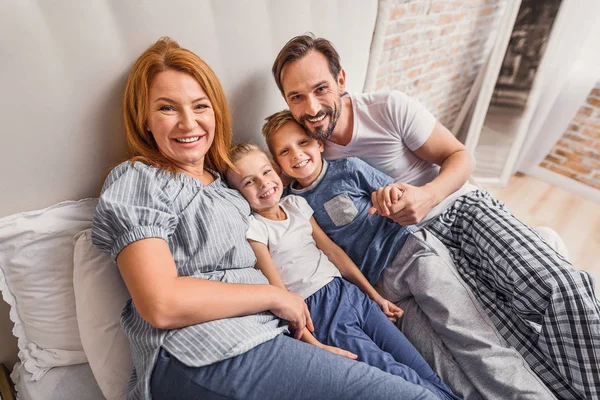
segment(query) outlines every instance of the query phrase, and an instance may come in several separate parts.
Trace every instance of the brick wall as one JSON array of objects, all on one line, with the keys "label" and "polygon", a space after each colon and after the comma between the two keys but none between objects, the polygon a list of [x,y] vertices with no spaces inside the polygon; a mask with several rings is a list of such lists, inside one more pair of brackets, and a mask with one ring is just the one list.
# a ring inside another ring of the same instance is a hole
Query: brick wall
[{"label": "brick wall", "polygon": [[562,137],[540,165],[545,168],[576,180],[594,188],[600,189],[600,82],[598,82],[581,107]]},{"label": "brick wall", "polygon": [[507,0],[392,0],[390,7],[389,20],[385,22],[385,33],[384,46],[377,73],[376,88],[397,89],[419,100],[446,126],[451,128],[466,98],[469,91],[493,44],[492,38],[501,19]]}]

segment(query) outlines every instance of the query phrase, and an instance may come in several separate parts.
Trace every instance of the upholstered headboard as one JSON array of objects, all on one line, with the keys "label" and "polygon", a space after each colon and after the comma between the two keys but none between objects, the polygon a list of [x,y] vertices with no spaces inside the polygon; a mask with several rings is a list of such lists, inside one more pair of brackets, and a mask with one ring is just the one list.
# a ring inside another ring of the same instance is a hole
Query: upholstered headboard
[{"label": "upholstered headboard", "polygon": [[[0,119],[2,127],[0,153],[0,217],[19,212],[42,208],[61,201],[96,196],[106,171],[126,156],[121,117],[121,97],[128,69],[139,54],[161,36],[170,36],[205,59],[216,71],[226,91],[233,115],[236,140],[262,141],[260,130],[264,117],[286,106],[270,76],[270,67],[279,49],[293,36],[310,31],[330,39],[337,47],[348,75],[348,91],[361,91],[365,82],[371,42],[377,14],[377,0],[173,0],[166,2],[144,0],[126,1],[111,0],[91,1],[56,0],[43,2],[23,1],[3,2],[0,14]],[[16,350],[6,345],[12,323],[8,320],[6,308],[4,303],[0,307],[0,361],[15,361]]]}]

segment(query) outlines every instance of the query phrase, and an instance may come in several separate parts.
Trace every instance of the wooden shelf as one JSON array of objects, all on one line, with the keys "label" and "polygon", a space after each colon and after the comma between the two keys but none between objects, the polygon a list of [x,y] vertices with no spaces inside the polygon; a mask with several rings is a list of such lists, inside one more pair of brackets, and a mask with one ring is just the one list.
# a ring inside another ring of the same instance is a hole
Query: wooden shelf
[{"label": "wooden shelf", "polygon": [[0,364],[0,395],[2,400],[15,400],[16,392],[15,394],[14,386],[10,378],[10,372],[4,364]]}]

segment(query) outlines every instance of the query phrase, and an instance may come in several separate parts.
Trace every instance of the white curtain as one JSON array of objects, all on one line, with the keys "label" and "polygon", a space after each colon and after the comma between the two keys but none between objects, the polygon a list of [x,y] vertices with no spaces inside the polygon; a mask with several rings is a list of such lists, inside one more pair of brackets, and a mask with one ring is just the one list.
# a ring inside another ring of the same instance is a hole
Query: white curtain
[{"label": "white curtain", "polygon": [[535,176],[536,168],[551,150],[560,138],[594,86],[600,79],[600,48],[597,41],[600,36],[600,2],[596,0],[563,0],[560,8],[546,53],[544,62],[549,66],[549,72],[545,74],[540,99],[529,127],[527,135],[515,169]]}]

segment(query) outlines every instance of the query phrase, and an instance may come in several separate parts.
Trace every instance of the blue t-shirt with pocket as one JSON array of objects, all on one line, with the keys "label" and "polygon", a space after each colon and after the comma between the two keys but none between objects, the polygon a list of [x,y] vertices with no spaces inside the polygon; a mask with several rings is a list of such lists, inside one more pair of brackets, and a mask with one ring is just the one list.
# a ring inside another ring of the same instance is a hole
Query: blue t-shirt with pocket
[{"label": "blue t-shirt with pocket", "polygon": [[393,183],[393,179],[359,159],[352,157],[331,161],[323,160],[323,167],[320,175],[311,186],[301,189],[294,188],[298,185],[294,181],[286,192],[304,197],[313,209],[315,220],[329,237],[346,252],[367,278],[371,284],[375,284],[384,268],[389,265],[403,245],[409,233],[417,230],[417,226],[401,226],[389,218],[378,215],[369,215],[368,210],[372,205],[371,194],[379,188]]}]

